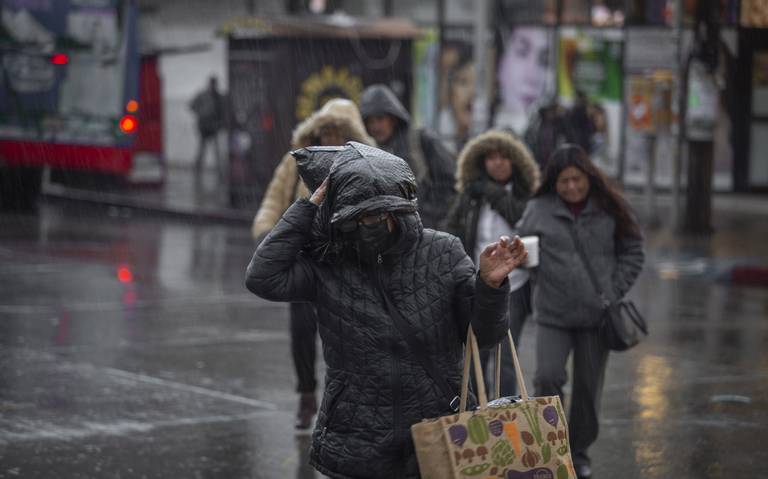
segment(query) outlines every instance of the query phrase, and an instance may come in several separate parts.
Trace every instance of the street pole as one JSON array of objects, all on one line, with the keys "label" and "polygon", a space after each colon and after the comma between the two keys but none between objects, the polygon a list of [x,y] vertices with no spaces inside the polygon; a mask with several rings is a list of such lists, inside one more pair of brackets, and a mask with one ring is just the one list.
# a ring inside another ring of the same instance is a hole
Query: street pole
[{"label": "street pole", "polygon": [[473,135],[481,133],[488,127],[489,105],[487,80],[488,76],[486,69],[487,63],[486,59],[488,30],[488,0],[478,0],[475,4],[476,9],[475,12],[473,58],[476,68],[476,91],[472,109],[472,131]]},{"label": "street pole", "polygon": [[442,62],[445,40],[445,0],[437,0],[437,17],[438,39],[438,47],[436,63],[436,82],[434,102],[433,106],[432,123],[431,128],[437,131],[439,123],[438,117],[440,112],[441,90],[443,83],[443,73]]},{"label": "street pole", "polygon": [[679,231],[681,224],[681,209],[680,198],[681,182],[682,162],[685,151],[685,119],[687,100],[687,86],[688,54],[683,55],[683,29],[682,0],[677,0],[675,6],[675,31],[677,70],[678,111],[677,132],[673,162],[672,204],[671,227],[672,231]]},{"label": "street pole", "polygon": [[656,205],[656,190],[655,183],[657,159],[657,132],[647,133],[646,140],[648,151],[648,165],[647,170],[645,198],[646,206],[647,222],[651,228],[657,228],[659,221]]}]

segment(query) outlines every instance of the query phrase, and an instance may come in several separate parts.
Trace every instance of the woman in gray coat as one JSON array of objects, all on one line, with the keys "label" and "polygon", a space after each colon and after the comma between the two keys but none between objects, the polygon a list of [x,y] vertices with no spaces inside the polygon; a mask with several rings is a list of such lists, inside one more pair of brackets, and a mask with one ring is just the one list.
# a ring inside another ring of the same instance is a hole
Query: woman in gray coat
[{"label": "woman in gray coat", "polygon": [[534,382],[537,396],[559,395],[563,401],[563,387],[567,380],[566,361],[573,351],[572,395],[569,422],[571,449],[578,478],[591,478],[591,466],[587,450],[598,436],[598,412],[608,351],[598,338],[597,328],[603,315],[603,304],[577,251],[576,237],[591,264],[601,288],[611,301],[620,299],[628,292],[642,269],[644,258],[640,229],[624,200],[609,184],[581,147],[570,143],[558,148],[550,157],[541,186],[528,205],[518,225],[518,234],[540,236],[540,257],[533,303],[534,318],[538,326],[536,344],[537,369]]}]

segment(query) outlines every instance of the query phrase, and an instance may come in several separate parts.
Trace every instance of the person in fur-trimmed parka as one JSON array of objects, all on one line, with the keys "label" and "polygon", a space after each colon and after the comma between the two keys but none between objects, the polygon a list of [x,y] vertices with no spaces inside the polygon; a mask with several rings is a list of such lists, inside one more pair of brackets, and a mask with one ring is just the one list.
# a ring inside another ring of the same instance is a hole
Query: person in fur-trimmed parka
[{"label": "person in fur-trimmed parka", "polygon": [[[514,226],[521,217],[529,198],[537,189],[539,182],[539,168],[526,146],[508,132],[492,130],[479,135],[468,142],[460,153],[458,158],[456,188],[459,193],[453,204],[443,225],[444,230],[460,238],[468,255],[475,260],[488,239],[502,235],[513,236],[516,232]],[[531,310],[531,289],[528,271],[520,267],[510,274],[509,326],[516,345],[526,318]],[[516,391],[514,369],[508,343],[502,354],[502,371],[500,391],[503,396],[513,395]],[[487,366],[490,350],[485,350],[480,353],[486,369],[486,382],[491,382]]]},{"label": "person in fur-trimmed parka", "polygon": [[[307,303],[291,303],[290,315],[291,351],[297,378],[297,391],[300,395],[299,405],[295,425],[297,429],[309,429],[317,409],[317,401],[315,393],[317,383],[315,370],[317,318],[314,307]],[[340,98],[331,100],[295,128],[292,137],[292,150],[310,146],[339,146],[349,141],[356,141],[374,146],[374,140],[367,134],[357,106],[352,101]],[[283,214],[296,199],[309,197],[309,191],[299,177],[296,162],[290,153],[286,153],[273,175],[252,226],[252,235],[258,244],[276,224]]]}]

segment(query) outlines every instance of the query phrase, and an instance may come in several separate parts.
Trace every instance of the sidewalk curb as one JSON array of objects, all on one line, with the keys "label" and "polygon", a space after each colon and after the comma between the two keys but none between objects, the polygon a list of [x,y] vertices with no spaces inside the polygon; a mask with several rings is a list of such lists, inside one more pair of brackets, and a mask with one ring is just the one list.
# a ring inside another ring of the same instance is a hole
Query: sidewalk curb
[{"label": "sidewalk curb", "polygon": [[189,220],[223,222],[233,224],[249,225],[252,221],[252,214],[242,210],[226,209],[217,209],[201,207],[189,208],[169,206],[152,202],[137,200],[116,194],[72,188],[54,184],[47,184],[41,196],[46,199],[80,202],[95,205],[129,208],[149,213]]}]

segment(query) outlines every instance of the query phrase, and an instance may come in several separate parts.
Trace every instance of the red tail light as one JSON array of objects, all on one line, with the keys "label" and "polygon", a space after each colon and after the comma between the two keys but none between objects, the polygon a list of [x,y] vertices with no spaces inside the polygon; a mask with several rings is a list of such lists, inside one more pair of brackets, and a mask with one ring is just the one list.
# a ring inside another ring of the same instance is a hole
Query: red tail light
[{"label": "red tail light", "polygon": [[132,282],[133,278],[132,272],[128,266],[124,265],[119,265],[117,275],[119,281],[125,283]]},{"label": "red tail light", "polygon": [[69,56],[63,53],[54,53],[50,58],[50,62],[54,64],[55,65],[64,65],[68,64],[69,60]]},{"label": "red tail light", "polygon": [[133,133],[136,131],[138,124],[136,117],[132,115],[124,115],[121,119],[119,123],[120,130],[124,133],[129,134]]}]

